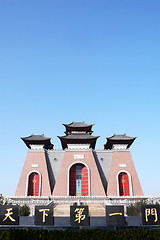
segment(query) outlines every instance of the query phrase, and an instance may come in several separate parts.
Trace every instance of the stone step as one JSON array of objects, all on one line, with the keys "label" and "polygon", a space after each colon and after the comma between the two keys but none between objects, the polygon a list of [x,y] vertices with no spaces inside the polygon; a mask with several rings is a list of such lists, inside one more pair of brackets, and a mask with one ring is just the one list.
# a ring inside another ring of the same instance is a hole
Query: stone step
[{"label": "stone step", "polygon": [[68,204],[58,204],[54,209],[54,216],[57,217],[70,217],[70,205]]},{"label": "stone step", "polygon": [[[100,204],[88,204],[89,210],[89,216],[92,217],[104,217],[105,215],[105,208]],[[54,209],[54,216],[57,217],[70,217],[70,204],[57,204],[57,205]]]},{"label": "stone step", "polygon": [[100,204],[89,204],[89,215],[93,217],[104,217],[105,215],[105,208]]}]

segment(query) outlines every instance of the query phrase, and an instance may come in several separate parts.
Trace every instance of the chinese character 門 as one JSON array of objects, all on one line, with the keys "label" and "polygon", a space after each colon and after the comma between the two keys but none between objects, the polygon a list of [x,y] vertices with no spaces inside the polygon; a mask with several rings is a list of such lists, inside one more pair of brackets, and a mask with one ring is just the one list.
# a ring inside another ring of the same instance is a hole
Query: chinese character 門
[{"label": "chinese character \u9580", "polygon": [[158,221],[157,210],[156,208],[146,208],[145,211],[145,219],[147,223],[148,221],[148,217],[151,215],[155,216],[154,222],[157,222]]}]

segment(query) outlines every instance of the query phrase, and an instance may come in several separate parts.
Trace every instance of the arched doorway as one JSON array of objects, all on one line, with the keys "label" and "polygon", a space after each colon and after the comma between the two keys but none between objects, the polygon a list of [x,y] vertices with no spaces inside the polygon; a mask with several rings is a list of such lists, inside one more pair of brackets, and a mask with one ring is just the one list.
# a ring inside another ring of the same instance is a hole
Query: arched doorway
[{"label": "arched doorway", "polygon": [[69,195],[72,196],[88,196],[88,171],[87,167],[83,164],[75,164],[70,168],[69,175]]},{"label": "arched doorway", "polygon": [[125,172],[121,172],[118,177],[119,187],[119,195],[122,196],[130,196],[130,192],[129,181],[129,177],[127,173]]},{"label": "arched doorway", "polygon": [[28,194],[26,195],[31,196],[39,196],[40,194],[40,176],[37,172],[33,172],[29,175],[28,182]]}]

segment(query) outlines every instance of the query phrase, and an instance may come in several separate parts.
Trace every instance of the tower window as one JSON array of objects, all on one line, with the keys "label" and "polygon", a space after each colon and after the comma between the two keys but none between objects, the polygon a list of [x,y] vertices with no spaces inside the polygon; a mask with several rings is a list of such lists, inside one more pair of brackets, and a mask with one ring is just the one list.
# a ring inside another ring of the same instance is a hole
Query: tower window
[{"label": "tower window", "polygon": [[76,164],[71,167],[69,175],[69,195],[72,196],[88,196],[88,170],[86,166],[82,164]]},{"label": "tower window", "polygon": [[40,194],[40,176],[37,172],[33,172],[29,175],[28,184],[28,194],[26,195],[31,196],[39,196]]},{"label": "tower window", "polygon": [[121,172],[118,177],[119,185],[119,195],[122,196],[130,196],[130,192],[129,181],[129,177],[127,173],[125,172]]}]

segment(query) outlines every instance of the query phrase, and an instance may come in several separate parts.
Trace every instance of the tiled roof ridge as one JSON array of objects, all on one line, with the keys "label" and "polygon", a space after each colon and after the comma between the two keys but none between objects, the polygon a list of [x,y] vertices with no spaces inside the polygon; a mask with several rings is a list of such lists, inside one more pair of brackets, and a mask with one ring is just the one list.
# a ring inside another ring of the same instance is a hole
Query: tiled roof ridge
[{"label": "tiled roof ridge", "polygon": [[111,140],[114,139],[112,140],[116,139],[114,140],[118,139],[116,140],[121,139],[127,139],[125,140],[129,139],[127,140],[131,139],[135,139],[137,137],[132,137],[128,136],[125,134],[114,134],[110,137],[108,137],[106,138]]},{"label": "tiled roof ridge", "polygon": [[87,127],[95,125],[93,124],[88,124],[84,122],[86,121],[80,122],[76,122],[72,121],[71,123],[67,124],[63,124],[64,126],[71,127]]},{"label": "tiled roof ridge", "polygon": [[27,137],[23,137],[20,139],[25,140],[31,140],[29,141],[36,140],[45,140],[52,139],[47,137],[43,134],[31,134],[31,135]]}]

